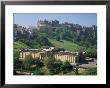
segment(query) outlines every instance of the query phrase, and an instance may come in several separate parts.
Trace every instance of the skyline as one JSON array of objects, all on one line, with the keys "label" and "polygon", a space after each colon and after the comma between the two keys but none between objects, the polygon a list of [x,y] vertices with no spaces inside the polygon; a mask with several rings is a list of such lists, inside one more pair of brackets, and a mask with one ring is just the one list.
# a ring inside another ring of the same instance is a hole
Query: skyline
[{"label": "skyline", "polygon": [[45,20],[45,19],[49,21],[54,20],[58,20],[60,24],[61,23],[62,23],[66,22],[74,24],[78,24],[82,26],[86,26],[88,27],[93,25],[97,25],[97,14],[95,13],[15,13],[14,16],[14,24],[18,24],[25,27],[35,26],[37,25],[37,21],[40,20]]}]

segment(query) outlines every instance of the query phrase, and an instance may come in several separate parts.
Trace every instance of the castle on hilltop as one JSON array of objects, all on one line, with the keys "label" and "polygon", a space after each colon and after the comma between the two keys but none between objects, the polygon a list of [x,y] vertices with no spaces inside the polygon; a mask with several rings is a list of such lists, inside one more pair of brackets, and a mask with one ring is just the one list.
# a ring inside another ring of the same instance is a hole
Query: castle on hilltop
[{"label": "castle on hilltop", "polygon": [[60,26],[59,21],[57,20],[52,21],[48,21],[45,19],[44,21],[40,20],[38,20],[37,25],[38,30],[40,28],[42,28],[52,27],[56,27]]},{"label": "castle on hilltop", "polygon": [[57,27],[61,27],[65,26],[66,27],[73,28],[73,24],[67,22],[63,23],[61,23],[57,20],[47,21],[46,19],[44,20],[38,20],[37,24],[37,28],[39,31],[40,28],[44,28],[45,29],[50,27],[54,27],[52,28]]},{"label": "castle on hilltop", "polygon": [[18,36],[27,35],[28,35],[29,38],[32,37],[36,29],[37,30],[41,30],[39,29],[45,30],[49,31],[47,30],[50,29],[54,30],[58,28],[61,29],[67,29],[71,31],[77,31],[77,33],[80,33],[80,31],[84,31],[83,32],[91,30],[97,30],[97,26],[95,25],[90,26],[92,27],[87,27],[79,25],[80,24],[75,24],[67,22],[61,23],[57,20],[53,20],[49,21],[45,19],[46,20],[38,20],[36,25],[28,27],[28,28],[22,26],[17,24],[13,24],[13,32],[15,40]]},{"label": "castle on hilltop", "polygon": [[51,47],[47,49],[24,49],[20,50],[20,58],[18,59],[23,60],[25,60],[27,56],[31,55],[33,58],[34,59],[38,59],[38,58],[42,60],[44,60],[50,57],[55,57],[53,58],[58,59],[65,62],[66,61],[70,62],[71,63],[77,63],[82,60],[84,59],[84,52],[79,53],[81,52],[76,52],[64,51],[64,50],[59,48],[55,49],[54,47]]}]

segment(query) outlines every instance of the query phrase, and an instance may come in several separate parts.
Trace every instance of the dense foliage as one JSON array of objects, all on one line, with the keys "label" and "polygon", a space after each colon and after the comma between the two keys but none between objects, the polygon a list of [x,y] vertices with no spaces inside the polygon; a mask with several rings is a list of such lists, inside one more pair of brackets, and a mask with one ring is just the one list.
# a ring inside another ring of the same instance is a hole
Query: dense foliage
[{"label": "dense foliage", "polygon": [[15,64],[18,66],[14,66],[14,71],[16,71],[16,70],[21,72],[22,74],[22,72],[33,73],[33,75],[46,75],[44,74],[49,75],[59,75],[57,74],[64,75],[74,75],[72,74],[77,75],[96,75],[97,73],[97,68],[90,68],[86,69],[82,72],[81,73],[78,66],[73,66],[68,62],[67,61],[65,62],[59,61],[61,60],[57,60],[54,58],[50,57],[48,58],[44,61],[40,60],[39,58],[35,59],[32,59],[31,55],[30,57],[29,55],[26,59],[26,60],[23,61],[15,60]]},{"label": "dense foliage", "polygon": [[[81,51],[81,50],[86,52],[86,55],[90,57],[97,57],[97,31],[97,27],[98,26],[94,25],[90,27],[85,27],[78,24],[74,24],[72,28],[66,27],[68,26],[63,25],[59,27],[55,26],[57,27],[49,27],[37,29],[36,28],[32,29],[32,33],[30,34],[26,32],[25,31],[22,35],[22,32],[17,32],[19,33],[15,36],[14,37],[14,42],[20,42],[25,44],[31,48],[46,48],[52,46],[56,47],[56,43],[52,41],[56,40],[54,41],[61,43],[65,41],[71,42],[73,45],[76,44],[79,46],[75,46],[79,49],[76,49],[77,51]],[[74,51],[74,49],[72,50],[71,49],[73,48],[68,48],[69,47],[74,47],[72,46],[67,45],[65,46],[69,46],[66,48],[64,46],[63,48],[67,50],[72,51]],[[79,48],[77,47],[80,46],[84,48]]]},{"label": "dense foliage", "polygon": [[[68,27],[69,26],[62,25],[58,27],[57,26],[51,27],[42,28],[38,29],[37,28],[33,29],[31,34],[28,34],[30,33],[25,31],[24,33],[23,33],[19,31],[16,36],[14,34],[14,69],[18,69],[27,71],[31,71],[36,75],[42,75],[46,73],[41,71],[43,71],[42,69],[49,71],[49,74],[60,74],[61,71],[62,73],[63,74],[68,73],[74,70],[75,74],[79,74],[78,72],[78,68],[73,68],[69,62],[63,62],[59,60],[55,60],[55,59],[50,57],[45,61],[44,62],[38,59],[34,60],[31,56],[25,57],[28,58],[24,61],[19,61],[19,50],[25,48],[47,48],[51,46],[53,46],[59,48],[63,48],[64,50],[73,51],[83,51],[87,57],[97,58],[97,27],[98,26],[94,25],[90,27],[85,27],[78,24],[74,24],[72,28]],[[96,68],[95,70],[93,69],[91,73],[86,73],[89,74],[96,74]]]},{"label": "dense foliage", "polygon": [[55,74],[60,72],[60,68],[62,64],[63,63],[59,60],[55,60],[57,59],[51,57],[45,60],[45,65],[49,70],[50,74]]},{"label": "dense foliage", "polygon": [[58,41],[66,40],[69,41],[76,43],[79,45],[86,47],[94,46],[95,45],[96,47],[97,39],[97,28],[94,24],[92,27],[84,27],[80,25],[76,24],[73,28],[65,27],[67,26],[54,27],[40,28],[39,30],[37,29],[33,29],[33,33],[30,35],[27,33],[21,34],[23,33],[18,33],[17,36],[14,37],[17,37],[13,40],[17,41],[18,41],[18,40],[23,42],[24,43],[28,44],[29,46],[33,47],[34,44],[35,46],[35,44],[40,47],[41,46],[49,46],[52,44],[47,40],[50,39],[56,39]]}]

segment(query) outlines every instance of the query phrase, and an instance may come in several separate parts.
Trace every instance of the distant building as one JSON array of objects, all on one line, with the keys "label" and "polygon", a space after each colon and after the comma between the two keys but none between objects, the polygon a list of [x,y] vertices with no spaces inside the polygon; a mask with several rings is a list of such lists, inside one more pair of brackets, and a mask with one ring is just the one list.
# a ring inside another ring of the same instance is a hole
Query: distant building
[{"label": "distant building", "polygon": [[36,28],[34,26],[32,29],[32,27],[27,28],[19,25],[18,24],[14,24],[13,27],[13,31],[14,39],[15,39],[20,36],[25,35],[27,35],[28,39],[29,38],[33,36],[33,28]]},{"label": "distant building", "polygon": [[23,60],[25,60],[28,55],[30,55],[34,58],[32,59],[38,59],[38,58],[42,60],[44,60],[48,58],[49,57],[54,57],[56,59],[60,59],[62,61],[67,61],[71,63],[78,63],[81,57],[82,59],[82,56],[84,60],[84,53],[74,52],[67,51],[63,51],[55,50],[55,48],[53,47],[51,47],[47,49],[24,49],[20,50],[20,58],[18,59]]},{"label": "distant building", "polygon": [[49,26],[50,24],[48,21],[44,20],[45,21],[38,20],[37,25],[37,26],[38,31],[40,28],[45,28]]},{"label": "distant building", "polygon": [[48,21],[45,19],[44,21],[38,20],[37,25],[37,29],[39,30],[41,28],[45,29],[51,27],[59,27],[60,25],[58,20],[53,20],[55,21],[51,20],[53,21]]},{"label": "distant building", "polygon": [[51,21],[52,28],[53,27],[59,27],[59,25],[60,25],[58,20],[53,20],[55,21]]}]

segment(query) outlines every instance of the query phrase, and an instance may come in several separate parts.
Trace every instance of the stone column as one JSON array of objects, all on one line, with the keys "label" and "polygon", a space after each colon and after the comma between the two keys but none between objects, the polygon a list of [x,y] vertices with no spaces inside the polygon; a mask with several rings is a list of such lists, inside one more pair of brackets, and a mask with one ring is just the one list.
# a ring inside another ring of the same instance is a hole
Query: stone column
[{"label": "stone column", "polygon": [[66,56],[65,61],[67,61],[67,55],[66,54],[65,58]]},{"label": "stone column", "polygon": [[41,59],[41,55],[39,53],[39,59]]},{"label": "stone column", "polygon": [[72,57],[72,63],[74,63],[74,56],[72,55],[71,59]]},{"label": "stone column", "polygon": [[20,58],[23,58],[23,52],[20,52]]},{"label": "stone column", "polygon": [[73,57],[72,59],[73,56],[71,54],[71,63],[73,63]]},{"label": "stone column", "polygon": [[40,58],[39,52],[38,54],[37,52],[37,57]]},{"label": "stone column", "polygon": [[34,52],[34,60],[35,58],[35,50]]},{"label": "stone column", "polygon": [[67,59],[67,55],[65,55],[65,62]]},{"label": "stone column", "polygon": [[79,61],[79,57],[76,57],[76,63],[80,62]]},{"label": "stone column", "polygon": [[22,57],[22,55],[20,51],[19,55],[21,59]]},{"label": "stone column", "polygon": [[61,56],[60,55],[60,60],[62,60]]},{"label": "stone column", "polygon": [[42,61],[44,58],[44,56],[42,56]]},{"label": "stone column", "polygon": [[69,54],[68,58],[69,56],[69,61],[71,64],[71,59]]},{"label": "stone column", "polygon": [[69,59],[67,54],[67,60],[69,63]]},{"label": "stone column", "polygon": [[37,58],[37,52],[35,52],[35,58]]},{"label": "stone column", "polygon": [[69,56],[67,56],[68,58],[68,63],[69,61]]},{"label": "stone column", "polygon": [[58,53],[57,55],[57,60],[58,58]]},{"label": "stone column", "polygon": [[55,59],[56,59],[56,55],[54,54]]},{"label": "stone column", "polygon": [[41,61],[42,59],[42,54],[41,56]]},{"label": "stone column", "polygon": [[63,54],[63,61],[65,61],[65,56]]},{"label": "stone column", "polygon": [[55,54],[55,58],[57,59],[57,54]]},{"label": "stone column", "polygon": [[23,52],[23,56],[25,60],[26,54],[26,52]]},{"label": "stone column", "polygon": [[68,55],[69,63],[70,61],[70,56]]},{"label": "stone column", "polygon": [[71,63],[73,63],[73,57],[72,59],[73,56],[71,54]]},{"label": "stone column", "polygon": [[22,59],[23,57],[23,51],[22,53]]},{"label": "stone column", "polygon": [[76,55],[74,58],[74,63],[76,63]]},{"label": "stone column", "polygon": [[55,58],[57,59],[57,54],[55,54]]},{"label": "stone column", "polygon": [[64,61],[66,61],[66,54],[65,57]]},{"label": "stone column", "polygon": [[30,51],[30,56],[32,56],[32,51]]},{"label": "stone column", "polygon": [[74,63],[74,56],[72,54],[72,63]]},{"label": "stone column", "polygon": [[69,61],[68,58],[68,54],[67,57],[67,61]]},{"label": "stone column", "polygon": [[71,54],[70,56],[70,63],[72,63]]}]

